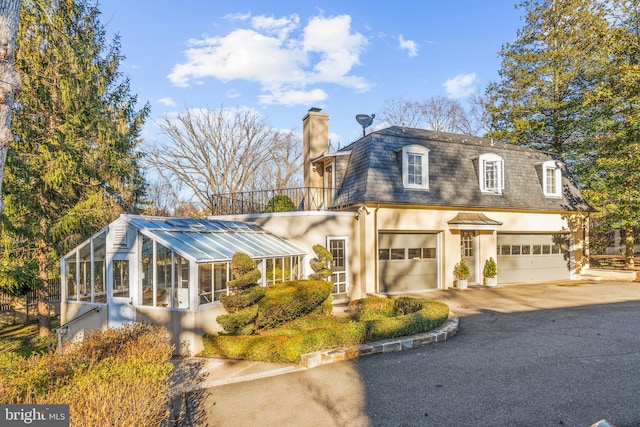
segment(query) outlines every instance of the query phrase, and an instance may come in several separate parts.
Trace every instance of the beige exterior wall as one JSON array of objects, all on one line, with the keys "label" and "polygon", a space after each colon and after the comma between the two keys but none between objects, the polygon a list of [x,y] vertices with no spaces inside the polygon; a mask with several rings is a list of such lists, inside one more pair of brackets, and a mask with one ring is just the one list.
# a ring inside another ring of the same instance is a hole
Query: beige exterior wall
[{"label": "beige exterior wall", "polygon": [[[448,223],[460,212],[470,212],[468,209],[445,209],[395,208],[368,206],[357,213],[335,212],[300,212],[224,217],[236,220],[256,222],[274,234],[286,239],[312,255],[312,245],[318,243],[325,245],[327,236],[349,235],[349,245],[350,299],[357,299],[378,292],[378,232],[426,232],[437,233],[439,238],[439,278],[438,289],[446,289],[454,285],[453,268],[460,260],[461,230],[451,229]],[[578,278],[582,266],[583,250],[583,232],[581,216],[567,221],[567,215],[558,213],[525,212],[477,211],[486,214],[489,218],[504,223],[496,229],[477,229],[475,244],[475,264],[469,267],[474,271],[477,283],[481,283],[484,263],[489,257],[496,258],[497,233],[552,233],[565,232],[571,235],[572,278]],[[308,272],[308,258],[305,263]]]},{"label": "beige exterior wall", "polygon": [[83,339],[87,332],[92,329],[106,329],[108,322],[108,309],[106,304],[102,305],[82,303],[80,302],[61,302],[60,318],[60,324],[63,325],[68,322],[81,316],[83,317],[67,325],[67,331],[64,336],[65,340],[70,340]]}]

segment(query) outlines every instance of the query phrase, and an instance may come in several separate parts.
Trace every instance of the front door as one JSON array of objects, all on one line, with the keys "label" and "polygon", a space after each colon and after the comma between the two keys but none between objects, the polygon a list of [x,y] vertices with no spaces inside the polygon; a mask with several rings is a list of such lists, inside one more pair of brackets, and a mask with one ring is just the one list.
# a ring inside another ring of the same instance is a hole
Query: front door
[{"label": "front door", "polygon": [[109,291],[110,292],[108,305],[109,309],[108,318],[109,327],[119,327],[126,323],[135,322],[135,308],[133,304],[131,285],[131,280],[130,261],[125,259],[112,259],[110,268],[111,284]]},{"label": "front door", "polygon": [[475,239],[476,235],[475,231],[461,231],[461,256],[466,262],[469,268],[470,274],[468,278],[468,282],[471,283],[477,282],[476,274]]}]

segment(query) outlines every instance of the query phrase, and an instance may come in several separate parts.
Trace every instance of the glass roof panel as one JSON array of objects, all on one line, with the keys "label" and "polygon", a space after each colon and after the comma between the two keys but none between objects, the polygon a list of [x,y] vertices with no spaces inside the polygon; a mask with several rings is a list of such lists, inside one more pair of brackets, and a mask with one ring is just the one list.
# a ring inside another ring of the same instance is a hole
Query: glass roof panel
[{"label": "glass roof panel", "polygon": [[262,258],[303,255],[305,252],[276,236],[267,232],[256,224],[233,221],[181,218],[157,218],[141,216],[127,215],[130,224],[138,229],[144,234],[156,240],[187,257],[192,258],[197,262],[228,261],[236,251],[245,252],[253,258]]}]

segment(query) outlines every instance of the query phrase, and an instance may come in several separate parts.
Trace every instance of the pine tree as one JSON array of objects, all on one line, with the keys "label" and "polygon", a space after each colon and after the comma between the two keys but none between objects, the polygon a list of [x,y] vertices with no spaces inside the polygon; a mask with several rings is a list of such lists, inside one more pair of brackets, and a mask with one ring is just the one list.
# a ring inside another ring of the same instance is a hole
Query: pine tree
[{"label": "pine tree", "polygon": [[16,100],[13,125],[16,137],[8,152],[5,192],[5,229],[13,242],[26,242],[30,250],[25,252],[37,263],[37,274],[42,284],[38,298],[38,309],[41,335],[51,333],[48,306],[48,282],[50,274],[56,274],[58,258],[123,212],[136,212],[144,197],[144,179],[138,164],[140,155],[137,149],[140,130],[148,113],[148,105],[136,111],[136,97],[130,94],[129,81],[118,71],[122,58],[118,37],[109,46],[105,39],[105,31],[99,20],[99,8],[86,0],[56,0],[44,3],[36,0],[25,0],[23,4],[19,29],[16,65],[23,77],[23,88]]},{"label": "pine tree", "polygon": [[578,170],[586,187],[584,193],[593,205],[600,208],[600,214],[606,216],[614,228],[624,228],[626,232],[625,262],[628,268],[634,266],[634,228],[640,224],[640,7],[637,3],[617,0],[615,18],[607,34],[609,40],[602,48],[606,54],[606,58],[593,73],[598,84],[590,91],[585,94],[584,105],[589,112],[590,138],[586,139],[582,152],[583,160],[579,165]]},{"label": "pine tree", "polygon": [[528,0],[516,6],[525,10],[525,24],[518,32],[516,41],[504,45],[500,53],[502,63],[500,71],[500,81],[490,84],[487,90],[487,99],[493,100],[488,110],[493,129],[487,136],[515,144],[539,149],[570,158],[574,145],[583,135],[581,116],[581,100],[583,92],[592,85],[588,78],[588,70],[596,64],[601,54],[602,35],[606,32],[607,22],[604,4],[597,0]]}]

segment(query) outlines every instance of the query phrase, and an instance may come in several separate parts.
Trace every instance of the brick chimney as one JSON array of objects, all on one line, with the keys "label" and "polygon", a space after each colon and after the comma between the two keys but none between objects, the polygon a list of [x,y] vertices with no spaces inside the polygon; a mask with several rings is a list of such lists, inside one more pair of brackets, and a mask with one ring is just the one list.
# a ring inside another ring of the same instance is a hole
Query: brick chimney
[{"label": "brick chimney", "polygon": [[303,118],[303,140],[304,162],[304,185],[306,188],[323,186],[323,179],[320,173],[314,171],[311,162],[314,159],[320,156],[328,151],[329,142],[328,135],[328,114],[320,112],[320,108],[311,108]]}]

